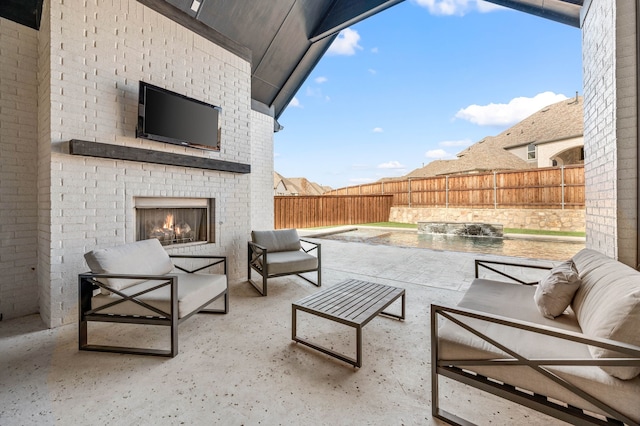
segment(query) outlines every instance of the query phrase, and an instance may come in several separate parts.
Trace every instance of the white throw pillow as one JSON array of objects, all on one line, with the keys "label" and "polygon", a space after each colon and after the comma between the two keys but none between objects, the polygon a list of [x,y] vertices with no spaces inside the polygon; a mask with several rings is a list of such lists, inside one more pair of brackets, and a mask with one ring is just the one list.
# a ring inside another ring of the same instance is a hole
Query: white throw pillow
[{"label": "white throw pillow", "polygon": [[562,314],[570,304],[581,283],[575,264],[572,260],[568,260],[550,270],[549,274],[540,281],[535,292],[534,297],[537,307],[541,314],[546,317],[552,319]]}]

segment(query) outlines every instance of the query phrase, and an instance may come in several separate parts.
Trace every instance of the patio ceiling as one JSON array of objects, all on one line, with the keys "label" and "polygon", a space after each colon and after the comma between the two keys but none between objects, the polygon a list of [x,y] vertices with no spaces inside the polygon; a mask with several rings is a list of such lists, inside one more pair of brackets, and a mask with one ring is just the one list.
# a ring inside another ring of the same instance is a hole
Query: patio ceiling
[{"label": "patio ceiling", "polygon": [[[276,118],[280,116],[340,31],[345,28],[403,1],[399,0],[271,0],[261,3],[254,0],[138,0],[138,1],[251,62],[253,108],[272,112]],[[583,0],[487,0],[493,3],[573,26],[578,27]],[[4,0],[0,6],[0,16],[34,28],[39,28],[43,0]]]},{"label": "patio ceiling", "polygon": [[137,0],[150,7],[251,61],[252,83],[252,99],[269,108],[273,108],[275,117],[279,117],[340,31],[357,22],[401,2],[403,0],[271,0],[267,3],[247,0],[241,1],[203,0],[197,10],[192,10],[193,0]]}]

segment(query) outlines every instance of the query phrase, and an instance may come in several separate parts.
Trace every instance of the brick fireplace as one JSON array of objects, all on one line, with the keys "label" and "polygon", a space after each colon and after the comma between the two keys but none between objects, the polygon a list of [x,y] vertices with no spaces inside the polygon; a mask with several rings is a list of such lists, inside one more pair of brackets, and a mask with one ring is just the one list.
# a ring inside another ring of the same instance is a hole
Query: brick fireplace
[{"label": "brick fireplace", "polygon": [[[194,200],[204,204],[186,207],[207,210],[198,221],[206,223],[206,230],[189,218],[178,218],[180,210],[173,213],[174,224],[168,227],[174,235],[189,228],[193,242],[178,241],[164,246],[170,254],[223,255],[228,257],[228,278],[231,286],[246,280],[246,243],[252,229],[270,229],[273,225],[273,117],[261,109],[252,109],[250,62],[168,20],[134,0],[115,2],[88,2],[79,7],[73,2],[44,2],[42,25],[39,32],[0,18],[0,35],[7,35],[18,44],[10,62],[15,65],[0,68],[0,76],[7,85],[2,94],[24,93],[15,114],[9,109],[0,118],[2,152],[12,153],[2,157],[3,172],[15,171],[15,178],[3,180],[3,194],[16,205],[5,209],[7,238],[13,245],[3,250],[6,286],[0,290],[0,318],[7,319],[38,312],[46,326],[53,327],[77,322],[77,275],[88,270],[83,254],[97,248],[110,247],[137,240],[136,201],[145,198],[179,201]],[[221,106],[221,151],[206,151],[136,138],[139,81],[146,81],[189,97]],[[224,168],[230,164],[251,165],[251,171]],[[88,142],[72,147],[71,140]]]}]

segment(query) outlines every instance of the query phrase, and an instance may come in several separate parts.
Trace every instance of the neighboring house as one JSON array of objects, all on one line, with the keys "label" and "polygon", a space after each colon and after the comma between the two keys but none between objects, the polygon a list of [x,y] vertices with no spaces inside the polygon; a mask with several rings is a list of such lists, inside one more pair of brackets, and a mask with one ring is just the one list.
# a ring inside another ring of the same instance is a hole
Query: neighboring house
[{"label": "neighboring house", "polygon": [[276,172],[274,172],[274,195],[278,196],[279,195],[295,195],[289,193],[287,186],[285,182],[285,178]]},{"label": "neighboring house", "polygon": [[584,163],[583,120],[583,97],[577,96],[548,106],[530,116],[496,136],[489,136],[460,152],[455,160],[437,160],[411,172],[400,179],[460,174],[478,173],[505,170],[514,170]]},{"label": "neighboring house", "polygon": [[532,167],[549,167],[584,163],[584,137],[583,98],[578,96],[553,104],[544,108],[501,134],[496,138],[502,138],[506,144],[504,149],[524,160]]},{"label": "neighboring house", "polygon": [[287,196],[316,195],[321,195],[332,188],[326,187],[313,182],[308,181],[306,178],[286,178],[274,171],[274,195]]}]

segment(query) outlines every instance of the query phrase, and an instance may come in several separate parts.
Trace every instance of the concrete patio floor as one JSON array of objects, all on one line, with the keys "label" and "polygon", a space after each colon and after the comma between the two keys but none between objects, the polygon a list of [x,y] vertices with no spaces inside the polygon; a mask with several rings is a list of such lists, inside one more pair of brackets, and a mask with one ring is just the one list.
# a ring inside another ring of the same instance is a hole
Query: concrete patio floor
[{"label": "concrete patio floor", "polygon": [[[407,289],[407,317],[404,322],[384,317],[375,318],[363,331],[364,366],[359,369],[291,341],[291,302],[319,290],[298,277],[285,277],[269,280],[269,297],[260,297],[247,282],[230,284],[230,312],[226,315],[197,315],[179,326],[179,355],[174,359],[77,351],[77,324],[45,330],[38,315],[0,322],[0,425],[98,424],[103,425],[179,424],[214,425],[444,425],[431,417],[430,384],[429,304],[455,304],[473,279],[475,258],[498,258],[492,256],[319,240],[322,244],[323,289],[351,277]],[[480,425],[551,425],[564,423],[465,386],[444,381],[441,390],[441,407]],[[322,344],[346,352],[355,353],[355,332],[347,327],[299,314],[299,331]],[[109,336],[127,339],[133,344],[168,341],[168,332],[113,324],[100,324],[91,330],[97,336],[105,325]],[[114,327],[129,327],[115,332]]]}]

